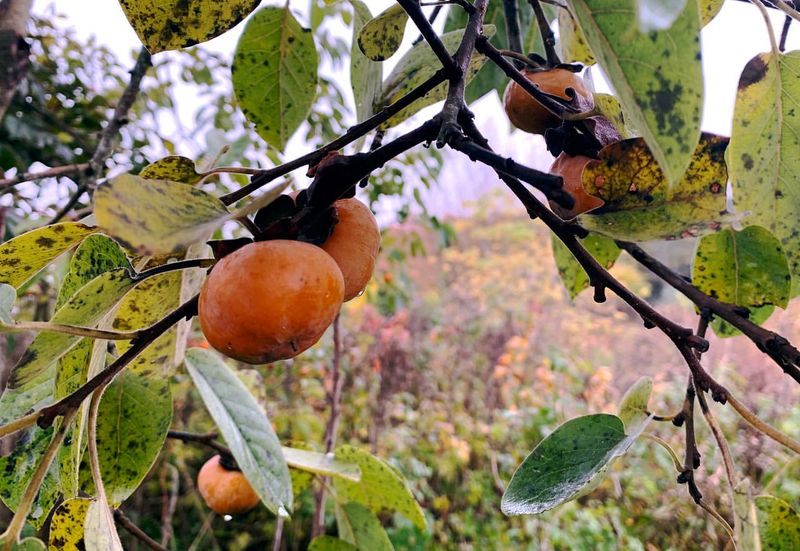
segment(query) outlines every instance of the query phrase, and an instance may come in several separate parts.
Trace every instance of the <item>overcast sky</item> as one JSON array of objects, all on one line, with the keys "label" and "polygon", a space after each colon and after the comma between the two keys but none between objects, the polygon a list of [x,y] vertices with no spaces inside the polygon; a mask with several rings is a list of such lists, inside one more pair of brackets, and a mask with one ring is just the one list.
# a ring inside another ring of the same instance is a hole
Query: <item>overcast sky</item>
[{"label": "overcast sky", "polygon": [[[757,53],[769,50],[768,34],[758,11],[752,6],[745,3],[728,0],[719,15],[703,30],[703,58],[706,89],[702,126],[704,130],[729,136],[736,89],[740,73],[746,62]],[[100,43],[108,46],[124,60],[132,60],[132,55],[139,47],[138,39],[128,23],[117,1],[58,0],[57,9],[68,16],[68,20],[80,36],[95,35]],[[536,168],[547,169],[551,159],[544,149],[542,138],[518,132],[510,134],[497,97],[488,97],[472,106],[477,116],[477,122],[485,131],[496,149]],[[454,176],[453,181],[441,182],[447,195],[457,186],[458,195],[467,200],[477,198],[487,187],[480,182],[487,181],[496,182],[496,178],[488,171],[475,173],[476,166],[464,159],[460,166],[448,171]],[[198,47],[208,48],[231,56],[243,24],[231,31]],[[794,25],[789,35],[788,50],[800,47],[800,30]],[[375,14],[391,4],[393,0],[369,0],[369,5]],[[780,33],[783,16],[776,12],[772,14],[776,35]],[[308,3],[304,0],[292,0],[292,5],[301,14],[306,11]],[[54,2],[48,0],[34,0],[34,10],[41,11]],[[405,43],[409,43],[416,36],[410,24]],[[300,148],[303,144],[293,143],[293,148]],[[349,29],[342,32],[349,36]],[[275,5],[275,1],[263,3]]]}]

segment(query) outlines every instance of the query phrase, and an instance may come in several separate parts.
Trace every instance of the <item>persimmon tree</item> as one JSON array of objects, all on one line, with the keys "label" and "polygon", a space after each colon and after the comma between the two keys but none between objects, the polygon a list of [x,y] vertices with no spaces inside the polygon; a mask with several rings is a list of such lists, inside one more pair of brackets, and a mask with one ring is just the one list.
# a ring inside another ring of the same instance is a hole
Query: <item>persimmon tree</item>
[{"label": "persimmon tree", "polygon": [[[643,329],[663,333],[685,361],[687,383],[684,403],[679,412],[650,412],[652,381],[644,378],[629,389],[616,414],[590,414],[567,421],[537,445],[515,472],[498,507],[507,515],[535,515],[590,492],[636,442],[663,446],[674,461],[676,483],[686,485],[688,496],[725,530],[739,549],[797,549],[800,519],[787,503],[761,493],[739,474],[714,411],[731,407],[748,425],[798,454],[800,442],[763,422],[703,364],[703,355],[717,338],[748,339],[790,384],[800,383],[800,350],[785,337],[761,326],[776,307],[783,308],[800,293],[799,139],[800,55],[784,51],[785,36],[798,14],[792,2],[751,0],[766,22],[772,49],[753,58],[741,72],[731,137],[701,133],[699,120],[704,97],[699,32],[718,12],[722,1],[500,0],[398,1],[378,15],[363,0],[313,5],[307,20],[292,5],[254,0],[171,2],[128,0],[119,2],[144,46],[93,143],[74,129],[61,129],[81,145],[81,160],[58,167],[53,161],[70,157],[54,147],[40,160],[52,167],[0,179],[0,193],[12,193],[19,183],[71,176],[78,184],[51,222],[15,236],[0,246],[0,328],[5,332],[36,331],[36,335],[12,370],[0,403],[0,436],[16,435],[12,453],[0,460],[0,497],[16,513],[1,538],[3,549],[45,549],[41,539],[20,539],[24,525],[49,526],[50,549],[121,549],[117,524],[155,549],[162,548],[128,520],[120,507],[142,482],[168,438],[207,447],[240,469],[279,527],[296,508],[295,496],[317,477],[312,549],[391,549],[378,514],[389,508],[424,530],[426,516],[400,474],[381,459],[359,448],[336,444],[336,412],[343,397],[336,359],[330,382],[331,415],[323,442],[281,443],[261,406],[237,377],[233,363],[216,351],[185,346],[204,276],[222,258],[255,241],[291,239],[320,244],[336,225],[333,203],[375,183],[382,166],[408,155],[437,159],[436,149],[449,148],[463,154],[462,161],[490,166],[531,219],[539,219],[551,230],[555,260],[571,296],[590,288],[600,304],[613,292],[641,317]],[[273,167],[225,166],[172,155],[125,174],[108,175],[108,159],[137,155],[135,139],[116,144],[161,52],[187,48],[226,32],[246,19],[228,74],[241,112],[268,149]],[[511,80],[552,117],[543,135],[558,164],[549,174],[495,153],[471,114],[469,103],[487,93],[504,91]],[[332,42],[318,22],[331,15],[353,26],[348,66],[357,121],[317,148],[291,160],[285,154],[288,140],[313,118],[321,100],[339,104],[336,85],[319,77],[321,44]],[[607,271],[623,252],[687,298],[697,311],[697,327],[686,327],[662,314]],[[30,2],[0,2],[17,19],[0,29],[0,54],[14,61],[0,78],[3,113],[31,70],[19,17],[26,17]],[[173,414],[171,388],[175,374],[189,377],[219,429],[217,435],[170,431]],[[16,299],[64,254],[68,264],[50,320],[21,319]],[[606,74],[616,94],[580,93],[568,86],[554,93],[526,78],[529,72],[563,71],[578,73],[589,64]],[[677,274],[636,242],[699,237],[691,274]],[[725,464],[725,487],[700,488],[693,475],[710,447],[718,447]],[[649,431],[660,422],[686,434],[682,455]],[[308,166],[310,183],[297,203],[283,195],[294,171]],[[334,501],[338,538],[323,534],[326,496]],[[729,495],[729,511],[716,512],[704,496],[710,491]],[[781,37],[769,25],[768,10],[781,10],[787,17]],[[714,441],[697,441],[695,428],[702,415]],[[420,35],[408,51],[397,53],[406,31]],[[387,76],[381,62],[395,55],[401,57]],[[91,116],[110,110],[111,104],[100,98]],[[436,104],[436,114],[423,121],[420,109]],[[210,182],[221,174],[234,175],[227,185]],[[437,17],[446,17],[443,34],[433,28]],[[235,237],[218,231],[236,224]]]}]

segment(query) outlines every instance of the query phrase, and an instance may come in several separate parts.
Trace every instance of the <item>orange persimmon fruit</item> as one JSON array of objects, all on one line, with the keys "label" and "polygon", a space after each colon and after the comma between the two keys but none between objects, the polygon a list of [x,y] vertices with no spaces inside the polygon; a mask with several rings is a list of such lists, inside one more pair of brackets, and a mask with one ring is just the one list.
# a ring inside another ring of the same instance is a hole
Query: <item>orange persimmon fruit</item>
[{"label": "orange persimmon fruit", "polygon": [[550,207],[558,216],[565,220],[571,220],[580,214],[592,211],[602,206],[605,202],[598,197],[588,194],[583,187],[582,178],[582,172],[585,166],[594,159],[587,156],[570,156],[562,152],[555,160],[549,172],[563,177],[563,189],[573,197],[575,204],[571,209],[567,209],[551,200]]},{"label": "orange persimmon fruit", "polygon": [[241,471],[228,469],[222,464],[220,455],[215,455],[202,466],[197,476],[197,487],[199,492],[207,505],[218,514],[229,515],[242,513],[252,509],[259,503],[260,499],[251,486]]},{"label": "orange persimmon fruit", "polygon": [[[506,89],[503,98],[504,109],[509,119],[515,127],[526,132],[536,134],[544,134],[546,130],[560,125],[561,120],[535,99],[521,86],[516,81],[511,80]],[[575,97],[567,93],[567,89],[571,89],[573,93],[590,99],[592,95],[580,76],[573,72],[562,68],[555,68],[547,70],[523,70],[525,77],[543,92],[568,100]]]},{"label": "orange persimmon fruit", "polygon": [[203,334],[215,349],[232,358],[252,364],[267,363],[294,357],[309,348],[320,339],[339,311],[343,301],[345,285],[342,273],[333,258],[319,247],[299,241],[283,240],[271,240],[248,244],[224,257],[216,264],[203,285],[199,298],[198,315]]}]

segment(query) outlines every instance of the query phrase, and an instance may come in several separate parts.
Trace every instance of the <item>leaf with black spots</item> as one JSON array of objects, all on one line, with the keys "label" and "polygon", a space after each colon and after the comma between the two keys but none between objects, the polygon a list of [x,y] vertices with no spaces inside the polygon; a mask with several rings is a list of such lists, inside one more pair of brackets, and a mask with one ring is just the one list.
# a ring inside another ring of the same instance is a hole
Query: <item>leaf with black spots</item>
[{"label": "leaf with black spots", "polygon": [[226,32],[238,24],[258,6],[261,0],[228,0],[221,2],[214,0],[172,0],[168,1],[152,0],[120,0],[120,4],[128,20],[139,38],[151,53],[182,48],[207,41]]},{"label": "leaf with black spots", "polygon": [[0,282],[18,288],[60,255],[74,247],[90,234],[97,232],[97,228],[74,222],[65,222],[35,229],[18,236],[0,245]]},{"label": "leaf with black spots", "polygon": [[282,152],[289,139],[306,119],[316,96],[318,56],[311,31],[300,26],[287,3],[284,7],[267,7],[260,10],[249,20],[237,44],[232,65],[232,78],[234,91],[238,102],[247,119],[254,124],[257,132],[271,146]]},{"label": "leaf with black spots", "polygon": [[668,187],[677,185],[690,163],[700,136],[700,117],[703,100],[703,85],[699,36],[700,22],[697,0],[686,0],[685,7],[668,29],[641,32],[638,27],[637,0],[570,0],[569,5],[594,55],[614,86],[627,117],[641,133],[663,173]]},{"label": "leaf with black spots", "polygon": [[600,160],[588,163],[582,173],[583,186],[588,194],[602,198],[605,204],[601,209],[579,216],[578,222],[587,229],[616,239],[639,241],[693,237],[719,229],[733,218],[727,213],[725,191],[727,176],[724,153],[728,138],[704,134],[685,173],[675,186],[670,187],[660,166],[642,138],[634,138],[610,144],[600,151]]}]

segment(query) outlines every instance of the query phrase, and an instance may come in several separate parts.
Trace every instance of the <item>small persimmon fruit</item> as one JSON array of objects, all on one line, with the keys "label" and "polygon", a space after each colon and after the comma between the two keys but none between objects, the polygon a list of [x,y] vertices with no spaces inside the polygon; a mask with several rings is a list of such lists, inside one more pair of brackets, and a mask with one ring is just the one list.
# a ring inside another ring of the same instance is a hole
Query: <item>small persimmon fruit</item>
[{"label": "small persimmon fruit", "polygon": [[565,220],[571,220],[580,214],[592,211],[602,206],[605,202],[598,197],[588,194],[583,187],[582,178],[582,172],[585,166],[594,159],[587,156],[569,156],[562,152],[556,159],[550,169],[550,173],[563,177],[563,189],[573,197],[575,204],[571,209],[567,209],[553,201],[550,201],[551,209],[560,217]]},{"label": "small persimmon fruit", "polygon": [[338,220],[331,235],[321,246],[337,263],[343,275],[345,287],[344,301],[350,300],[358,295],[364,290],[372,275],[380,245],[380,232],[376,219],[368,206],[354,198],[338,200],[333,204]]},{"label": "small persimmon fruit", "polygon": [[207,505],[218,514],[229,515],[242,513],[252,509],[259,503],[260,499],[251,486],[241,471],[229,469],[222,464],[220,455],[215,455],[202,466],[198,474],[197,481],[198,490]]},{"label": "small persimmon fruit", "polygon": [[249,363],[267,363],[296,356],[317,342],[334,319],[342,305],[345,287],[341,271],[331,256],[317,246],[298,241],[282,240],[270,240],[249,244],[222,258],[214,267],[201,289],[198,307],[198,316],[204,336],[215,349],[232,358]]},{"label": "small persimmon fruit", "polygon": [[[513,125],[523,131],[535,134],[544,134],[547,129],[558,126],[562,121],[530,95],[527,91],[515,81],[511,80],[506,88],[503,99],[504,109],[509,119]],[[545,70],[523,70],[524,76],[543,92],[568,100],[575,97],[567,93],[567,89],[571,89],[573,93],[590,99],[592,95],[580,76],[569,70],[560,68]]]}]

